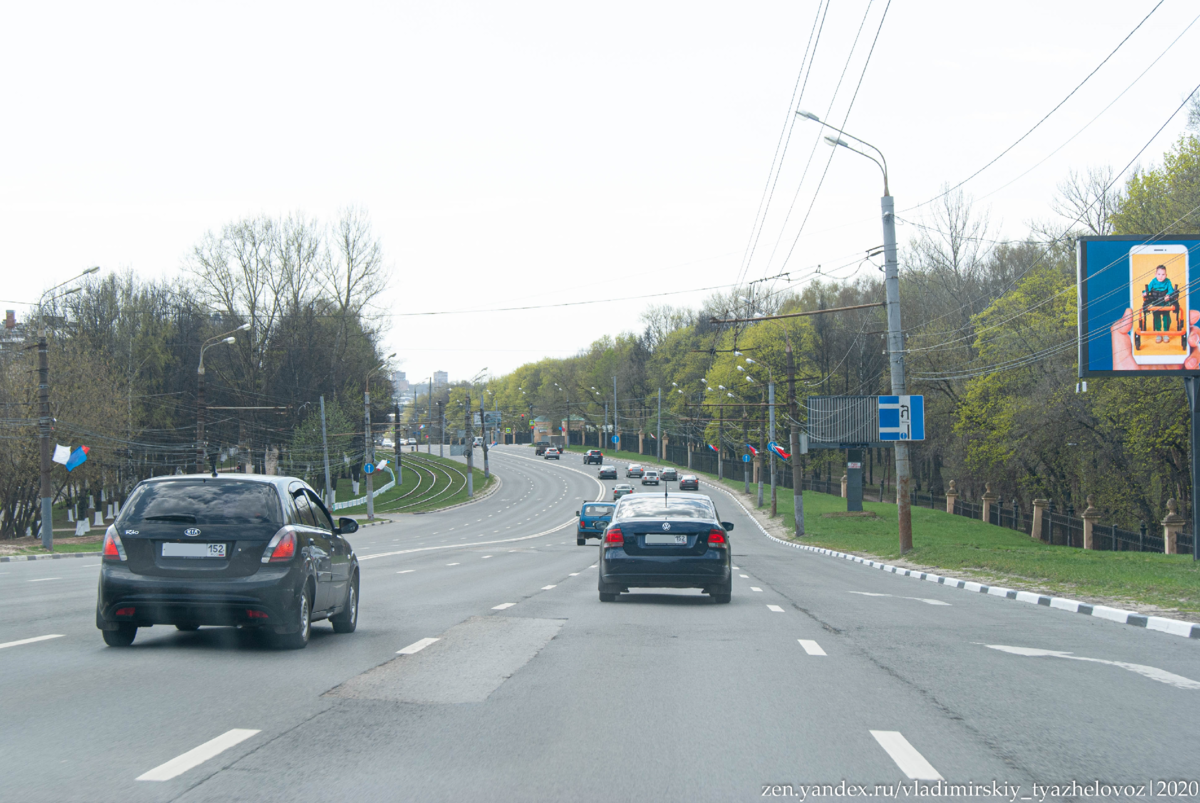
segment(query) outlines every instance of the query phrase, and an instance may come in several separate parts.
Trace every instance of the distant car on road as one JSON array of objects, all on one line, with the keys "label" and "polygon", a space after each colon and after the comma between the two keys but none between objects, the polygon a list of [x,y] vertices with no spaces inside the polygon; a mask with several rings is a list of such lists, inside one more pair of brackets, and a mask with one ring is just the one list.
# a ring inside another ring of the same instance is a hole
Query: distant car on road
[{"label": "distant car on road", "polygon": [[416,438],[411,437],[407,439],[407,445],[413,446],[417,445],[417,441]]},{"label": "distant car on road", "polygon": [[603,460],[603,456],[600,450],[593,449],[586,452],[583,459],[584,464],[602,464]]},{"label": "distant car on road", "polygon": [[634,492],[633,486],[625,483],[618,484],[613,487],[613,496],[614,502],[624,496]]},{"label": "distant car on road", "polygon": [[548,448],[552,447],[549,441],[540,441],[534,443],[535,449],[535,456],[542,456]]},{"label": "distant car on road", "polygon": [[686,474],[681,476],[678,486],[679,490],[699,490],[699,479],[694,475]]},{"label": "distant car on road", "polygon": [[659,485],[659,473],[655,470],[646,470],[641,479],[641,483],[643,486],[648,485]]},{"label": "distant car on road", "polygon": [[208,625],[258,628],[282,647],[295,649],[307,646],[313,620],[329,619],[339,634],[355,631],[359,604],[359,565],[353,549],[344,537],[359,528],[354,518],[333,519],[319,496],[300,478],[263,475],[226,474],[159,477],[140,482],[105,535],[95,620],[108,646],[129,647],[141,626],[172,625],[184,632]]},{"label": "distant car on road", "polygon": [[559,450],[555,447],[548,447],[543,454],[543,459],[554,459],[559,460],[561,454]]},{"label": "distant car on road", "polygon": [[583,505],[576,515],[580,518],[577,525],[577,545],[585,545],[587,538],[600,538],[611,521],[616,504],[605,502],[591,502]]},{"label": "distant car on road", "polygon": [[618,475],[616,467],[611,465],[606,465],[600,467],[598,474],[598,479],[617,479]]},{"label": "distant car on road", "polygon": [[642,478],[645,469],[639,464],[628,464],[626,471],[626,478]]},{"label": "distant car on road", "polygon": [[655,493],[625,495],[618,503],[612,521],[602,540],[598,583],[599,597],[602,602],[614,602],[620,593],[635,587],[670,588],[701,588],[717,603],[729,603],[732,592],[732,575],[728,532],[733,529],[733,523],[721,521],[711,498],[702,495],[666,496]]},{"label": "distant car on road", "polygon": [[666,467],[661,470],[660,477],[663,481],[676,481],[678,478],[677,470],[672,467]]}]

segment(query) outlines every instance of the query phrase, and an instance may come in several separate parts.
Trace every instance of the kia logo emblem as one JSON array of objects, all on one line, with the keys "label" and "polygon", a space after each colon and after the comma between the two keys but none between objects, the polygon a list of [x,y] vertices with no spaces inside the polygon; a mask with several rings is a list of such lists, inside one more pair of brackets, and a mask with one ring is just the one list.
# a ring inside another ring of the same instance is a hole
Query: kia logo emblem
[{"label": "kia logo emblem", "polygon": [[198,536],[201,534],[201,530],[194,528],[189,528],[184,531],[184,535],[192,537]]},{"label": "kia logo emblem", "polygon": [[665,522],[662,524],[662,528],[665,532],[666,531],[670,530],[671,526],[669,522]]}]

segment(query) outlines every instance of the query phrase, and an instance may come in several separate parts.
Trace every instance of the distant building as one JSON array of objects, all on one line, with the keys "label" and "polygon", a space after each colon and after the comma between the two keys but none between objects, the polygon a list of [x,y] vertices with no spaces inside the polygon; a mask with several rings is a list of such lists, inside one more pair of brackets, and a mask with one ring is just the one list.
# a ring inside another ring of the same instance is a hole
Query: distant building
[{"label": "distant building", "polygon": [[410,388],[410,384],[406,377],[405,371],[392,371],[392,378],[393,390],[396,395],[400,395],[408,392]]},{"label": "distant building", "polygon": [[435,390],[447,387],[449,383],[448,377],[448,373],[444,371],[435,371],[432,378]]}]

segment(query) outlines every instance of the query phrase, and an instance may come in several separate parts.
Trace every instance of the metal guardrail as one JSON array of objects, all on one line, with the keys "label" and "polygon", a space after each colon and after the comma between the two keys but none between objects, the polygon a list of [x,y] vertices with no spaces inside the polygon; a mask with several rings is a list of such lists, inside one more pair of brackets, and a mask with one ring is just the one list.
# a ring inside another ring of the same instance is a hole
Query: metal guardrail
[{"label": "metal guardrail", "polygon": [[[366,494],[358,498],[334,503],[333,508],[334,512],[356,506],[361,505],[366,503],[367,499]],[[385,467],[385,469],[392,476],[392,480],[377,489],[373,489],[371,496],[375,498],[396,486],[396,478],[394,473],[390,467]]]}]

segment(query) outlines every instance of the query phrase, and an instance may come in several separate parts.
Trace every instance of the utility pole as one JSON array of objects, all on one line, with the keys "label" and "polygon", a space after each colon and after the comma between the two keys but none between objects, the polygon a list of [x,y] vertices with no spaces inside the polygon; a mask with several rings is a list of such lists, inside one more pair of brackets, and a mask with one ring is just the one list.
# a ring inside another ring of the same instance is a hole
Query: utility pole
[{"label": "utility pole", "polygon": [[437,403],[438,407],[439,437],[439,457],[444,457],[444,449],[443,447],[444,439],[445,419],[443,405],[444,404],[440,399]]},{"label": "utility pole", "polygon": [[40,459],[41,542],[43,548],[49,551],[53,549],[52,520],[52,497],[53,493],[51,471],[51,418],[49,400],[49,387],[48,344],[43,324],[39,330],[38,347],[39,421]]},{"label": "utility pole", "polygon": [[788,409],[790,421],[790,432],[789,441],[792,465],[795,529],[796,537],[805,535],[804,522],[802,471],[800,464],[798,425],[798,411],[795,388],[795,374],[794,357],[789,337],[786,337],[786,361],[788,376]]},{"label": "utility pole", "polygon": [[664,451],[662,443],[662,389],[659,387],[658,392],[657,430],[657,441],[658,461],[664,461]]},{"label": "utility pole", "polygon": [[[771,496],[771,506],[770,515],[774,518],[777,514],[777,494],[776,471],[775,455],[773,451],[769,454],[770,468]],[[768,386],[769,412],[769,442],[775,442],[775,387],[772,379]]]},{"label": "utility pole", "polygon": [[722,439],[724,411],[724,404],[719,407],[719,419],[717,437],[718,473],[719,480],[723,480],[723,444]]},{"label": "utility pole", "polygon": [[[610,439],[608,421],[608,402],[604,401],[604,421],[603,440]],[[608,444],[602,442],[600,449],[603,450],[607,448]]]},{"label": "utility pole", "polygon": [[618,429],[618,421],[619,419],[617,397],[617,380],[614,374],[613,379],[613,436],[618,439],[615,445],[619,451],[620,443],[620,437]]},{"label": "utility pole", "polygon": [[[895,231],[894,200],[888,191],[885,170],[885,193],[881,200],[882,221],[883,225],[887,307],[889,364],[892,394],[898,396],[906,394],[906,385],[904,359],[904,344],[899,295],[898,266]],[[897,479],[897,497],[899,528],[899,548],[902,555],[913,548],[910,499],[910,488],[911,472],[908,442],[898,441],[894,445]]]},{"label": "utility pole", "polygon": [[431,454],[431,437],[433,417],[432,377],[429,381],[429,431],[426,436],[427,440],[427,454]]},{"label": "utility pole", "polygon": [[400,435],[400,408],[398,403],[394,402],[394,438],[395,456],[397,472],[397,488],[403,484],[402,453],[402,445]]},{"label": "utility pole", "polygon": [[764,502],[764,486],[763,475],[765,466],[763,462],[769,452],[766,448],[766,433],[764,425],[765,421],[766,411],[760,409],[759,424],[760,444],[757,462],[758,466],[757,481],[757,508],[762,509]]},{"label": "utility pole", "polygon": [[467,451],[467,492],[468,498],[473,498],[473,428],[471,418],[471,405],[469,391],[466,395],[465,408],[465,447]]},{"label": "utility pole", "polygon": [[[483,392],[481,392],[480,412],[481,420],[481,440],[485,481],[490,475],[487,436],[487,431],[486,427],[487,423]],[[473,451],[473,439],[472,441],[472,453]]]},{"label": "utility pole", "polygon": [[[367,383],[364,388],[365,453],[367,463],[374,463],[374,445],[371,431],[369,390],[369,374]],[[373,485],[373,471],[365,475],[367,514],[368,520],[374,520]]]},{"label": "utility pole", "polygon": [[331,484],[331,475],[328,450],[326,421],[324,397],[320,395],[320,405],[322,436],[324,469],[326,500],[328,508],[332,512],[335,504],[334,493]]}]

